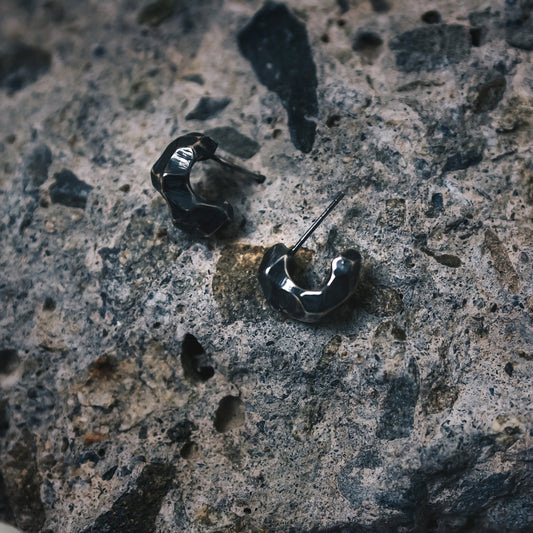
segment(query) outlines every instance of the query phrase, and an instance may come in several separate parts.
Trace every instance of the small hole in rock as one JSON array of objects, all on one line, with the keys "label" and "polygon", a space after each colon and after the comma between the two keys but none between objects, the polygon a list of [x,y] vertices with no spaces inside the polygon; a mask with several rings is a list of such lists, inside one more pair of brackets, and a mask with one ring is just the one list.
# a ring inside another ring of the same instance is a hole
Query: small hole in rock
[{"label": "small hole in rock", "polygon": [[51,311],[55,310],[56,306],[56,304],[52,297],[46,297],[44,302],[43,305],[43,310],[47,311]]},{"label": "small hole in rock", "polygon": [[203,348],[197,340],[192,334],[186,334],[182,343],[182,348],[181,359],[184,375],[188,378],[197,381],[205,381],[211,378],[214,374],[214,369],[209,363],[208,357]]},{"label": "small hole in rock", "polygon": [[369,31],[361,31],[356,34],[352,47],[353,51],[362,51],[376,48],[382,45],[383,41],[379,34]]},{"label": "small hole in rock", "polygon": [[17,350],[11,349],[2,349],[0,352],[0,374],[9,374],[13,372],[19,364],[20,360],[18,355]]},{"label": "small hole in rock", "polygon": [[336,114],[334,115],[329,116],[326,122],[327,127],[330,128],[337,126],[341,119],[341,116]]},{"label": "small hole in rock", "polygon": [[431,10],[422,14],[421,19],[424,22],[428,24],[437,24],[441,22],[442,18],[439,12],[435,10]]},{"label": "small hole in rock", "polygon": [[183,446],[180,451],[180,456],[185,459],[192,459],[196,458],[199,454],[199,447],[194,441],[190,441],[183,445]]},{"label": "small hole in rock", "polygon": [[214,427],[217,431],[222,433],[243,425],[244,424],[245,414],[244,404],[240,398],[233,396],[225,396],[220,402],[215,415]]},{"label": "small hole in rock", "polygon": [[474,27],[470,29],[470,34],[471,38],[472,46],[476,47],[480,47],[482,43],[483,32],[482,28],[476,27]]}]

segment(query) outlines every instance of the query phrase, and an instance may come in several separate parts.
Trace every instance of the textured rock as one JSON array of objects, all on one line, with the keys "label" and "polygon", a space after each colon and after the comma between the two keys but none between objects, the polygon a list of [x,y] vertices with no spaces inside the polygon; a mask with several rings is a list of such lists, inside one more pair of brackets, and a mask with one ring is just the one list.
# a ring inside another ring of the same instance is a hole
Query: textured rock
[{"label": "textured rock", "polygon": [[[532,528],[533,505],[531,376],[533,361],[533,156],[533,101],[529,1],[480,2],[397,0],[266,3],[211,0],[158,2],[139,19],[150,0],[99,2],[0,1],[0,50],[4,52],[19,41],[48,52],[54,63],[22,59],[3,71],[0,128],[0,519],[27,531],[132,531],[212,533],[223,531],[524,533]],[[149,170],[170,140],[190,130],[206,131],[219,141],[221,153],[247,160],[245,166],[267,177],[261,185],[211,162],[199,163],[192,174],[193,189],[206,197],[231,201],[235,222],[208,239],[196,240],[172,226],[165,203],[151,187]],[[301,285],[321,286],[333,257],[343,250],[357,248],[364,259],[360,286],[353,298],[318,325],[301,324],[269,309],[255,275],[264,251],[278,242],[293,245],[339,190],[346,196],[296,255],[294,277]],[[204,98],[205,113],[186,119]]]}]

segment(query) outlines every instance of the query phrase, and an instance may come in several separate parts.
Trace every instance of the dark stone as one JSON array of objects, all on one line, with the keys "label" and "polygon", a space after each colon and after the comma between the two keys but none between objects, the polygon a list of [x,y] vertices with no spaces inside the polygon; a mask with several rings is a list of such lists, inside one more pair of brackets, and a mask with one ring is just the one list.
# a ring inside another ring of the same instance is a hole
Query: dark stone
[{"label": "dark stone", "polygon": [[64,205],[68,207],[75,207],[84,209],[86,207],[87,199],[89,193],[93,187],[79,179],[74,173],[66,169],[54,174],[55,182],[50,188],[50,195],[52,202]]},{"label": "dark stone", "polygon": [[197,84],[200,85],[204,85],[205,82],[203,78],[200,74],[189,74],[191,75],[187,75],[183,76],[183,79]]},{"label": "dark stone", "polygon": [[98,44],[93,50],[93,56],[98,58],[102,57],[106,55],[106,48],[102,45]]},{"label": "dark stone", "polygon": [[372,50],[382,45],[383,41],[379,34],[371,31],[367,31],[359,30],[356,35],[352,47],[353,51],[359,51]]},{"label": "dark stone", "polygon": [[44,143],[35,147],[24,159],[24,182],[25,188],[30,184],[34,187],[40,187],[48,178],[48,171],[52,161],[52,154],[50,148]]},{"label": "dark stone", "polygon": [[15,92],[34,82],[49,70],[51,65],[51,54],[48,52],[37,47],[21,43],[13,43],[0,52],[0,88],[4,87],[10,92]]},{"label": "dark stone", "polygon": [[476,87],[473,91],[473,109],[474,113],[480,113],[494,110],[502,99],[506,89],[506,78],[499,76],[491,80]]},{"label": "dark stone", "polygon": [[175,472],[175,467],[169,464],[159,463],[153,463],[145,466],[137,480],[136,484],[116,500],[111,509],[98,517],[92,526],[85,529],[83,533],[115,533],[119,532],[138,533],[152,533],[156,531],[155,521],[160,510],[162,500],[170,488]]},{"label": "dark stone", "polygon": [[394,378],[390,383],[383,407],[383,413],[378,423],[376,434],[377,437],[382,439],[391,440],[399,438],[408,437],[413,427],[414,421],[414,410],[418,399],[419,391],[419,377],[418,368],[415,360],[411,359],[409,363],[408,369],[405,375]]},{"label": "dark stone", "polygon": [[513,47],[529,51],[533,50],[533,2],[529,0],[506,1],[506,40]]},{"label": "dark stone", "polygon": [[0,472],[0,520],[8,524],[14,524],[15,521],[13,512],[9,504],[9,501],[6,493],[6,489],[1,471]]},{"label": "dark stone", "polygon": [[422,14],[421,19],[424,22],[428,24],[437,24],[441,22],[442,18],[439,12],[435,10],[431,10]]},{"label": "dark stone", "polygon": [[470,28],[470,32],[472,44],[472,46],[477,47],[479,47],[483,44],[484,40],[485,32],[484,28],[480,27],[472,27],[474,28]]},{"label": "dark stone", "polygon": [[11,349],[2,349],[0,352],[0,374],[6,375],[12,373],[17,367],[20,361],[17,350]]},{"label": "dark stone", "polygon": [[[9,407],[8,401],[5,399],[0,399],[0,438],[3,438],[9,429],[10,421],[8,409]],[[1,511],[0,513],[0,520],[1,518]],[[1,478],[1,473],[0,476]],[[1,497],[0,500],[1,502]]]},{"label": "dark stone", "polygon": [[234,128],[230,127],[218,127],[206,131],[205,133],[215,141],[224,150],[242,159],[249,159],[260,150],[260,145],[252,139],[242,134]]},{"label": "dark stone", "polygon": [[163,22],[163,21],[171,16],[174,10],[175,0],[157,0],[145,6],[140,12],[137,18],[138,24],[145,24],[156,27]]},{"label": "dark stone", "polygon": [[349,2],[349,0],[336,0],[337,4],[339,8],[340,14],[343,14],[349,11],[350,7]]},{"label": "dark stone", "polygon": [[399,70],[406,72],[414,72],[422,70],[433,71],[461,62],[469,56],[472,43],[469,29],[461,25],[449,25],[443,24],[421,27],[401,34],[390,43],[390,48],[396,53],[396,64]]},{"label": "dark stone", "polygon": [[231,99],[227,97],[220,98],[202,97],[194,109],[186,115],[185,120],[206,120],[215,116],[226,107],[231,101]]},{"label": "dark stone", "polygon": [[318,110],[316,67],[312,56],[305,25],[295,17],[283,3],[267,2],[254,16],[250,22],[238,33],[238,43],[241,53],[250,61],[259,81],[269,89],[277,93],[288,114],[288,122],[291,139],[296,148],[306,153],[311,150],[314,142],[316,126],[307,116],[317,116]]},{"label": "dark stone", "polygon": [[386,0],[370,0],[371,5],[374,11],[378,13],[384,13],[390,10],[390,5],[388,1]]},{"label": "dark stone", "polygon": [[432,208],[436,211],[442,211],[444,207],[443,196],[441,193],[434,193],[432,196],[431,202]]},{"label": "dark stone", "polygon": [[463,264],[459,257],[449,254],[438,254],[434,253],[433,256],[436,261],[443,265],[454,268],[458,268]]},{"label": "dark stone", "polygon": [[465,151],[458,152],[448,157],[443,168],[443,172],[448,172],[452,171],[463,170],[472,166],[476,165],[482,161],[485,146],[483,142],[479,144],[474,144]]},{"label": "dark stone", "polygon": [[102,479],[105,481],[108,481],[112,479],[116,471],[118,466],[116,465],[109,469],[102,475]]},{"label": "dark stone", "polygon": [[100,458],[96,452],[92,450],[89,450],[85,452],[78,458],[78,463],[81,465],[90,462],[97,464],[100,460]]},{"label": "dark stone", "polygon": [[505,364],[504,370],[511,378],[514,370],[513,364],[509,362]]}]

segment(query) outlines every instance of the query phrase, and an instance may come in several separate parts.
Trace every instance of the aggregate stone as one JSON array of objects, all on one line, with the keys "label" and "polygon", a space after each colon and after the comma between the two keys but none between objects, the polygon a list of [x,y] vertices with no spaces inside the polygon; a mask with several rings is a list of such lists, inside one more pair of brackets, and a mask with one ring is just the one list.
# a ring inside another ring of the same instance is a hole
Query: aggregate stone
[{"label": "aggregate stone", "polygon": [[[0,444],[0,518],[24,531],[253,532],[524,532],[532,530],[532,499],[533,231],[533,99],[528,0],[500,3],[442,0],[436,8],[418,0],[197,1],[36,2],[0,1],[0,51],[27,50],[29,59],[3,55],[0,107]],[[267,178],[261,185],[208,161],[195,167],[191,183],[196,193],[232,203],[236,220],[209,239],[195,239],[172,226],[167,207],[150,183],[150,168],[171,140],[191,130],[211,133],[224,152]],[[363,257],[360,287],[351,299],[317,325],[301,324],[269,309],[255,275],[264,252],[278,242],[292,246],[340,190],[346,195],[295,256],[293,280],[311,289],[323,285],[332,258],[344,249],[357,249]],[[204,98],[199,116],[186,118]]]}]

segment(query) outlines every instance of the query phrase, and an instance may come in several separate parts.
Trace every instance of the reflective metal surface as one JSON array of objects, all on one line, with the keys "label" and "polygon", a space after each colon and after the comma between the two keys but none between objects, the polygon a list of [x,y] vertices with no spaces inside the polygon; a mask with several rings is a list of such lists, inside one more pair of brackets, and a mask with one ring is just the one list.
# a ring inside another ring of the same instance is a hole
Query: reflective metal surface
[{"label": "reflective metal surface", "polygon": [[292,280],[290,272],[294,255],[310,235],[337,204],[343,196],[342,192],[331,203],[293,248],[288,248],[283,244],[279,243],[268,249],[263,258],[258,271],[258,278],[266,299],[273,308],[284,313],[292,318],[303,322],[312,323],[317,322],[333,310],[349,299],[354,292],[359,281],[361,268],[361,254],[353,249],[346,250],[332,260],[328,282],[319,290],[310,290],[300,287]]},{"label": "reflective metal surface", "polygon": [[190,133],[179,137],[169,144],[161,156],[151,169],[151,178],[153,186],[163,197],[169,206],[174,225],[187,232],[198,236],[207,237],[213,234],[225,224],[233,219],[233,210],[231,205],[226,201],[217,202],[204,200],[194,193],[190,184],[190,174],[195,162],[210,159],[226,167],[246,174],[259,183],[264,182],[265,177],[249,171],[215,155],[217,143],[207,136],[200,133]]}]

